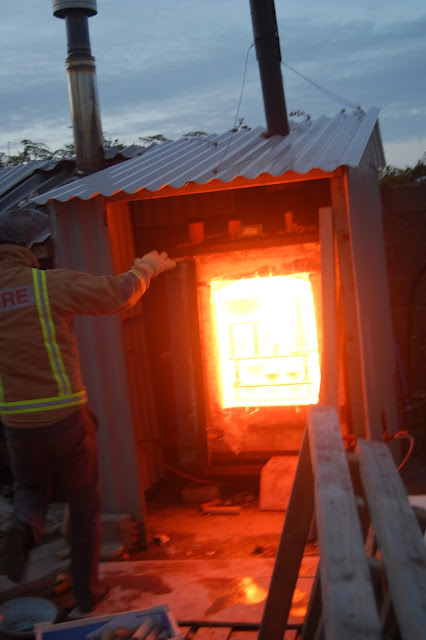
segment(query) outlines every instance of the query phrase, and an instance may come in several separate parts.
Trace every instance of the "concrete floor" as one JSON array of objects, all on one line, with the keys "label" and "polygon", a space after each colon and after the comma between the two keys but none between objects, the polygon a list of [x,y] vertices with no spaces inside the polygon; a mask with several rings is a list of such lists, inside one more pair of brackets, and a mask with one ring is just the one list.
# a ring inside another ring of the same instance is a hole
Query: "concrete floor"
[{"label": "concrete floor", "polygon": [[[101,577],[113,587],[110,596],[89,617],[96,617],[167,604],[176,620],[182,622],[205,620],[221,623],[228,622],[260,623],[285,516],[284,512],[260,511],[256,491],[234,491],[233,500],[241,505],[240,515],[203,515],[199,505],[186,505],[167,490],[148,500],[146,529],[148,548],[110,562],[101,562]],[[23,585],[15,586],[0,574],[0,603],[23,595],[42,596],[53,600],[58,608],[60,622],[74,603],[70,590],[56,596],[51,591],[57,577],[68,570],[69,559],[60,559],[56,554],[66,548],[65,540],[58,535],[46,539],[44,544],[32,553],[27,579]],[[318,561],[317,546],[312,544],[306,547],[293,600],[290,622],[302,622],[305,613]],[[425,492],[424,466],[413,475],[415,493]],[[7,523],[8,505],[3,501],[0,505],[0,522]],[[60,509],[52,515],[61,518]]]},{"label": "concrete floor", "polygon": [[[147,522],[148,549],[131,553],[129,558],[100,563],[101,577],[112,587],[111,594],[89,617],[102,616],[167,604],[176,620],[180,622],[199,620],[222,622],[260,623],[284,519],[284,513],[260,511],[256,497],[242,505],[239,515],[203,515],[198,505],[166,504],[161,500],[148,503]],[[4,575],[0,575],[0,602],[24,595],[50,597],[56,604],[60,612],[59,620],[66,620],[65,613],[74,604],[70,590],[53,598],[52,587],[58,575],[68,570],[68,559],[58,559],[57,553],[66,549],[65,540],[59,536],[33,551],[25,584],[18,586],[11,584]],[[302,622],[305,613],[318,560],[315,546],[310,546],[303,560],[293,601],[290,622]]]}]

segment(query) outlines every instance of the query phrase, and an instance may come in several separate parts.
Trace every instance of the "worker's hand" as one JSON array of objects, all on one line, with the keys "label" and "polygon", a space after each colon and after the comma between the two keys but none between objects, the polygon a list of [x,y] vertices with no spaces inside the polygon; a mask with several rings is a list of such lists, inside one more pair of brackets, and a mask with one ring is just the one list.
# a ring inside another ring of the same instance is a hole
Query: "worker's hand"
[{"label": "worker's hand", "polygon": [[167,252],[160,252],[153,250],[145,255],[141,258],[136,258],[134,264],[136,268],[140,265],[143,269],[147,269],[151,276],[151,277],[155,277],[161,273],[172,269],[176,266],[176,262],[168,258]]}]

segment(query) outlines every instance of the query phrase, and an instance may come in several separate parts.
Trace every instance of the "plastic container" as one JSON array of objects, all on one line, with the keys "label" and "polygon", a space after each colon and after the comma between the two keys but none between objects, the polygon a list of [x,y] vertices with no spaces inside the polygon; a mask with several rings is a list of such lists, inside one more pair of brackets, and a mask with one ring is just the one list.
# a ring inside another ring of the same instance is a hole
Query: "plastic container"
[{"label": "plastic container", "polygon": [[3,603],[0,607],[0,632],[11,638],[33,638],[35,625],[42,623],[51,625],[56,618],[58,612],[56,606],[50,601],[44,598],[36,597],[21,597]]},{"label": "plastic container", "polygon": [[35,640],[94,640],[94,638],[100,638],[103,630],[108,626],[112,626],[116,628],[133,624],[138,627],[146,620],[151,618],[166,631],[170,640],[183,640],[184,638],[167,604],[144,610],[132,611],[106,616],[82,619],[75,621],[56,624],[42,624],[36,625],[35,632]]}]

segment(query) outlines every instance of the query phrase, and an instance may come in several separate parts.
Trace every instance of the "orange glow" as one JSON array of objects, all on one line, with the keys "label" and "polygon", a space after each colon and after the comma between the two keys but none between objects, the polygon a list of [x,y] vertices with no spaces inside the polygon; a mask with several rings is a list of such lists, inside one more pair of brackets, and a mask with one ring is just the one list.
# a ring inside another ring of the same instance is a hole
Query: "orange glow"
[{"label": "orange glow", "polygon": [[252,577],[245,577],[241,579],[241,586],[245,596],[245,603],[250,604],[256,604],[265,600],[268,594],[267,590],[258,584],[256,582]]},{"label": "orange glow", "polygon": [[211,282],[211,301],[215,323],[216,340],[218,348],[217,357],[221,383],[222,407],[273,406],[315,404],[318,400],[320,373],[317,336],[312,291],[308,273],[295,276],[279,276],[261,277],[236,280],[215,280]]}]

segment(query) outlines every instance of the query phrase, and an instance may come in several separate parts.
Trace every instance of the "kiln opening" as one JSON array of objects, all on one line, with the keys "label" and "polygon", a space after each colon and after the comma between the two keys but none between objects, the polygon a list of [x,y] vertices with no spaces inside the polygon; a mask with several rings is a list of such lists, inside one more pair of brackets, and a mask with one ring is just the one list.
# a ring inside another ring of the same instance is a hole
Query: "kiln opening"
[{"label": "kiln opening", "polygon": [[218,371],[220,402],[222,408],[253,406],[276,406],[312,404],[318,401],[320,374],[317,336],[312,289],[308,274],[299,274],[295,276],[276,276],[251,278],[236,280],[218,280],[210,282],[212,313],[217,349],[215,354]]}]

